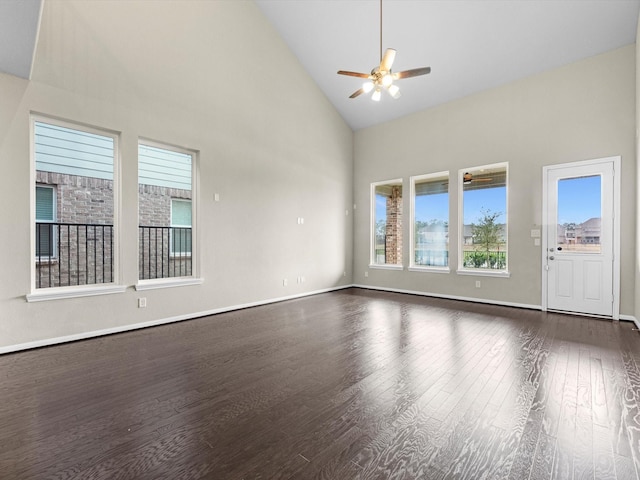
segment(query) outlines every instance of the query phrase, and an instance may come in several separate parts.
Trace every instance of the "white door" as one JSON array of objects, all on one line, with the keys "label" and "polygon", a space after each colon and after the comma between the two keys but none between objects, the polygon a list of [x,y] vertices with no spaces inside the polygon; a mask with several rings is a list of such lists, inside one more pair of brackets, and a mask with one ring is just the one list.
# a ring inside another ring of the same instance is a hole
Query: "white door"
[{"label": "white door", "polygon": [[620,157],[546,167],[543,171],[545,179],[545,218],[543,222],[543,274],[546,285],[546,309],[606,316],[617,318],[617,293],[614,288],[614,275],[618,269],[614,267],[614,220],[615,206],[614,169]]}]

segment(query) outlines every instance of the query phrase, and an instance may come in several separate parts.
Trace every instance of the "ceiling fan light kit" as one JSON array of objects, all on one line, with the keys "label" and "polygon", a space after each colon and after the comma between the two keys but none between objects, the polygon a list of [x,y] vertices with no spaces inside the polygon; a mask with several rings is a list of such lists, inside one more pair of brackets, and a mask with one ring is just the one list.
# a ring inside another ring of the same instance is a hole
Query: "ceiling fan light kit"
[{"label": "ceiling fan light kit", "polygon": [[378,102],[381,98],[381,92],[383,89],[388,92],[391,97],[395,99],[399,98],[401,95],[399,87],[393,81],[423,75],[430,73],[431,67],[423,67],[394,73],[391,68],[396,55],[396,50],[391,48],[387,48],[382,56],[382,0],[380,0],[380,65],[372,69],[370,74],[341,70],[336,73],[343,75],[367,79],[360,89],[351,94],[349,98],[355,98],[364,93],[370,93],[373,89],[372,100]]}]

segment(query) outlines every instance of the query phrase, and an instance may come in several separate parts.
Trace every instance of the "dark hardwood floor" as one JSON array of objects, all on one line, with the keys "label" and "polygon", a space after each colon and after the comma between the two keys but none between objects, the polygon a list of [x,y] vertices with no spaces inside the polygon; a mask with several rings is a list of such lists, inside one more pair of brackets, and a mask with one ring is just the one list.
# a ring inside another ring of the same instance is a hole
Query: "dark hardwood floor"
[{"label": "dark hardwood floor", "polygon": [[0,479],[334,479],[638,479],[640,468],[640,338],[632,324],[359,289],[351,289],[178,323],[0,357]]}]

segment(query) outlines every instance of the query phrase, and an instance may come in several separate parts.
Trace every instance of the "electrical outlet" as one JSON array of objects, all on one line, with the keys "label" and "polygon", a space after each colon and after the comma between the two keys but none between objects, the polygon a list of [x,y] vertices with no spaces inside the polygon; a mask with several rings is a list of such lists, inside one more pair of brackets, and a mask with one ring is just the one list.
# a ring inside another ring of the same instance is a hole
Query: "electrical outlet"
[{"label": "electrical outlet", "polygon": [[140,297],[142,298],[138,298],[138,308],[146,308],[147,304],[147,301],[146,297]]},{"label": "electrical outlet", "polygon": [[475,287],[477,288],[481,288],[481,281],[477,280],[476,282],[475,280]]},{"label": "electrical outlet", "polygon": [[369,272],[365,271],[364,276],[367,277],[368,277],[368,273]]},{"label": "electrical outlet", "polygon": [[283,280],[283,286],[287,286],[288,284],[288,282],[286,278],[284,279]]}]

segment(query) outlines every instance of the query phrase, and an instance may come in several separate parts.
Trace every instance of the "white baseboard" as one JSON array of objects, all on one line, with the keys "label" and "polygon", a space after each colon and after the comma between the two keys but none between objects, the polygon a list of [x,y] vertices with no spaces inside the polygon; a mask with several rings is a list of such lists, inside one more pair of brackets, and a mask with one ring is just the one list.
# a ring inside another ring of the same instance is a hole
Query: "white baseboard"
[{"label": "white baseboard", "polygon": [[629,315],[620,315],[620,320],[631,321],[635,323],[637,329],[640,329],[640,322],[635,316]]},{"label": "white baseboard", "polygon": [[345,285],[282,297],[267,299],[249,303],[230,306],[204,311],[191,313],[183,315],[126,325],[65,336],[57,337],[0,347],[0,355],[25,350],[55,345],[65,343],[140,329],[172,323],[237,310],[305,297],[349,288],[353,285]]},{"label": "white baseboard", "polygon": [[522,304],[520,303],[491,300],[480,298],[441,294],[433,293],[429,292],[400,289],[362,285],[352,285],[353,287],[374,290],[423,296],[471,302],[520,308],[538,310],[542,309],[541,305]]},{"label": "white baseboard", "polygon": [[[466,297],[453,295],[439,294],[427,292],[398,289],[365,285],[354,284],[352,287],[372,290],[385,291],[397,293],[403,293],[422,296],[472,302],[479,303],[513,307],[537,310],[542,310],[541,305],[522,304],[520,303],[500,301],[471,297]],[[625,321],[633,321],[639,330],[640,328],[640,321],[631,315],[625,315],[621,314],[618,319]]]}]

